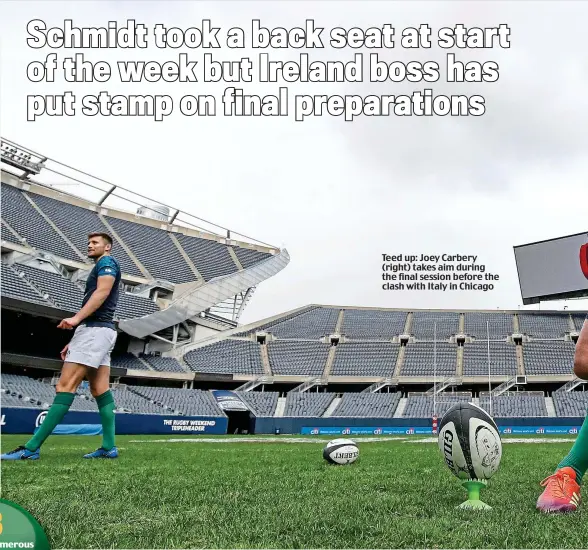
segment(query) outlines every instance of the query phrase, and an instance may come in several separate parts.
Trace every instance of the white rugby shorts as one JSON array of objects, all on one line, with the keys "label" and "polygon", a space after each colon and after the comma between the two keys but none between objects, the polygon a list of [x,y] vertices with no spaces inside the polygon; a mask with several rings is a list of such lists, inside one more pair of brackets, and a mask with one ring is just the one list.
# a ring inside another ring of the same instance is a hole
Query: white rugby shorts
[{"label": "white rugby shorts", "polygon": [[111,353],[117,340],[117,331],[107,327],[97,327],[81,325],[76,328],[73,337],[69,344],[65,360],[67,362],[76,363],[95,368],[97,368],[102,365],[110,366],[111,358]]}]

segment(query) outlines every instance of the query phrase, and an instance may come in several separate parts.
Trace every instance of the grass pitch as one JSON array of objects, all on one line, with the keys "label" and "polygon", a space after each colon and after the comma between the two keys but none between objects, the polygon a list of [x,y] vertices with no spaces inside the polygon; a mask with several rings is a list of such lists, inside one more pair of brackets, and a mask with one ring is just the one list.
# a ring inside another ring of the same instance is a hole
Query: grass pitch
[{"label": "grass pitch", "polygon": [[[572,443],[505,443],[501,468],[481,497],[494,510],[487,512],[467,512],[454,509],[465,500],[466,493],[444,464],[436,443],[416,443],[418,436],[402,440],[370,442],[359,440],[360,458],[357,463],[345,467],[327,465],[321,457],[325,437],[309,442],[166,442],[167,437],[119,436],[117,442],[121,455],[118,460],[83,460],[80,455],[101,445],[98,437],[52,436],[44,445],[39,462],[2,463],[1,495],[31,511],[45,529],[53,548],[470,548],[586,548],[588,541],[588,507],[585,503],[579,512],[565,516],[546,516],[535,511],[535,502],[541,491],[539,483],[568,451]],[[23,436],[2,436],[2,448],[5,452],[23,442]]]}]

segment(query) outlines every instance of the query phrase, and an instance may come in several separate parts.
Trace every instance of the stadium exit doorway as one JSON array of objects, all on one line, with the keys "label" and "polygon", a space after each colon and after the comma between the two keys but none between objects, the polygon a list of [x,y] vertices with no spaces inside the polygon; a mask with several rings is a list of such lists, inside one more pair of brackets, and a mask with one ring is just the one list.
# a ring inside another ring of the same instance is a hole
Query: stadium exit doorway
[{"label": "stadium exit doorway", "polygon": [[228,423],[227,434],[249,434],[253,432],[252,428],[254,425],[254,418],[250,411],[234,410],[224,410],[228,418]]}]

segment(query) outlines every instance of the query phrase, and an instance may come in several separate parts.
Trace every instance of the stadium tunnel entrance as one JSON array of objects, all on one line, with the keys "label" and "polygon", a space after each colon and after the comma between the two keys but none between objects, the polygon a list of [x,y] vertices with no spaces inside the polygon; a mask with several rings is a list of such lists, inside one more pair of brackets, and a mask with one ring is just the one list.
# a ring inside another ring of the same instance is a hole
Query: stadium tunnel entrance
[{"label": "stadium tunnel entrance", "polygon": [[251,434],[255,433],[255,417],[251,411],[231,410],[226,410],[224,411],[228,418],[227,434]]}]

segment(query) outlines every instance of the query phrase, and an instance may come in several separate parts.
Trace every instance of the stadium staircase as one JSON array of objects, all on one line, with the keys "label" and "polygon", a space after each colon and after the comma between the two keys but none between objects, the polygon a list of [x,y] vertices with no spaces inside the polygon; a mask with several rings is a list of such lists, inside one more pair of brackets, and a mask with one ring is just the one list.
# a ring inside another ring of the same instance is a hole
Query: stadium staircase
[{"label": "stadium staircase", "polygon": [[288,399],[284,397],[280,397],[279,399],[278,397],[278,401],[274,415],[274,417],[283,417],[286,405],[286,399]]},{"label": "stadium staircase", "polygon": [[257,377],[247,382],[234,390],[237,391],[247,392],[251,391],[257,387],[264,384],[273,384],[274,380],[272,376],[260,376],[262,377]]},{"label": "stadium staircase", "polygon": [[329,350],[325,366],[322,377],[324,379],[328,379],[334,363],[336,350],[337,348],[336,346],[332,345]]},{"label": "stadium staircase", "polygon": [[269,378],[273,375],[269,358],[267,344],[262,344],[264,345],[260,345],[261,360],[264,371]]},{"label": "stadium staircase", "polygon": [[333,413],[334,412],[341,401],[342,397],[335,397],[331,402],[323,415],[323,417],[331,417]]},{"label": "stadium staircase", "polygon": [[551,417],[555,417],[557,416],[553,400],[551,397],[545,397],[545,403],[548,415],[546,416]]},{"label": "stadium staircase", "polygon": [[577,387],[583,384],[587,384],[585,383],[587,382],[577,377],[574,377],[574,378],[555,391],[558,392],[569,392],[573,390]]},{"label": "stadium staircase", "polygon": [[52,306],[57,309],[61,309],[57,303],[53,300],[49,294],[43,291],[27,278],[25,274],[20,272],[12,266],[8,266],[10,270],[18,277],[41,298],[47,301]]},{"label": "stadium staircase", "polygon": [[315,387],[320,386],[324,386],[328,384],[328,382],[326,379],[315,377],[317,378],[311,378],[305,381],[291,390],[293,392],[302,393],[307,391]]},{"label": "stadium staircase", "polygon": [[405,409],[407,404],[408,398],[401,398],[396,409],[394,413],[393,418],[402,418]]},{"label": "stadium staircase", "polygon": [[176,236],[171,233],[167,233],[170,239],[188,266],[194,274],[197,280],[204,281],[204,279],[199,271],[184,249],[181,245]]},{"label": "stadium staircase", "polygon": [[425,392],[425,395],[433,395],[438,394],[442,392],[449,387],[461,385],[463,381],[459,378],[453,377],[449,377],[440,382],[436,384],[431,388]]},{"label": "stadium staircase", "polygon": [[360,392],[363,393],[375,393],[379,391],[383,388],[389,386],[398,386],[398,378],[384,378],[379,381],[372,384]]},{"label": "stadium staircase", "polygon": [[194,317],[229,298],[246,291],[279,272],[289,263],[290,259],[287,249],[282,249],[280,253],[241,271],[212,279],[204,284],[200,281],[179,285],[175,288],[180,295],[176,296],[167,308],[142,317],[121,321],[118,327],[128,334],[137,338],[142,338],[183,322]]},{"label": "stadium staircase", "polygon": [[492,397],[496,397],[506,392],[511,388],[515,386],[521,385],[525,385],[527,382],[525,376],[518,376],[511,378],[492,390]]}]

